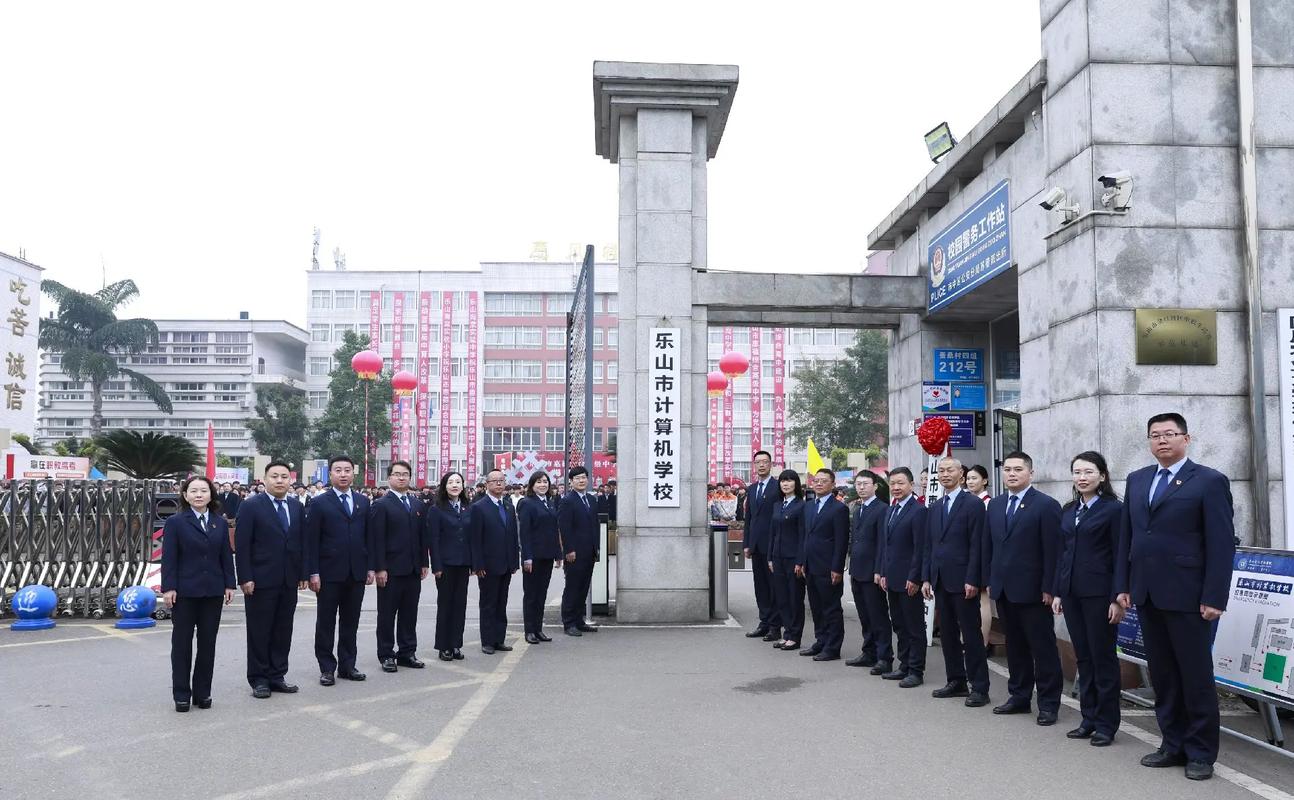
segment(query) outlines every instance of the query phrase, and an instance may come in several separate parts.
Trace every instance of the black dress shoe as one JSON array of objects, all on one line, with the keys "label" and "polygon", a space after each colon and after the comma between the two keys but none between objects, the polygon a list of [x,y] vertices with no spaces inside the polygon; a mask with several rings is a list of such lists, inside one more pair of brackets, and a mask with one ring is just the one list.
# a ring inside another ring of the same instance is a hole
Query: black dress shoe
[{"label": "black dress shoe", "polygon": [[839,653],[830,653],[825,651],[813,656],[813,660],[816,662],[821,662],[839,660],[840,658]]},{"label": "black dress shoe", "polygon": [[1114,738],[1112,734],[1108,734],[1097,732],[1090,737],[1090,745],[1096,747],[1105,747],[1111,745],[1113,742]]},{"label": "black dress shoe", "polygon": [[775,643],[773,648],[788,651],[799,651],[799,642],[788,639],[779,645]]},{"label": "black dress shoe", "polygon": [[969,697],[970,694],[968,686],[964,683],[952,682],[951,681],[942,687],[932,691],[932,697],[940,699],[954,697]]},{"label": "black dress shoe", "polygon": [[907,673],[900,670],[895,670],[883,673],[881,676],[884,680],[900,681],[906,677]]},{"label": "black dress shoe", "polygon": [[320,685],[325,686],[331,686],[335,685],[336,680],[333,673],[321,673],[319,681]]},{"label": "black dress shoe", "polygon": [[877,662],[874,658],[869,659],[867,656],[861,654],[846,661],[846,665],[853,667],[867,667],[869,668],[875,666]]},{"label": "black dress shoe", "polygon": [[495,648],[490,645],[482,645],[481,650],[483,654],[489,655],[493,655],[495,652]]},{"label": "black dress shoe", "polygon": [[869,670],[869,674],[876,676],[882,676],[892,671],[892,666],[891,662],[879,662]]},{"label": "black dress shoe", "polygon": [[1080,725],[1079,727],[1069,731],[1066,733],[1066,737],[1070,739],[1086,739],[1094,735],[1094,729]]},{"label": "black dress shoe", "polygon": [[746,633],[745,638],[761,638],[768,634],[769,629],[761,625],[754,630]]},{"label": "black dress shoe", "polygon": [[598,626],[585,623],[581,623],[576,626],[581,631],[587,633],[596,633],[598,630]]},{"label": "black dress shoe", "polygon": [[987,694],[976,692],[971,692],[964,702],[965,707],[982,707],[990,704],[990,699]]},{"label": "black dress shoe", "polygon": [[798,652],[802,656],[809,657],[816,656],[822,652],[822,648],[816,644],[806,648],[802,649]]},{"label": "black dress shoe", "polygon": [[924,682],[922,677],[912,674],[907,674],[899,683],[899,687],[905,689],[918,687]]},{"label": "black dress shoe", "polygon": [[538,644],[540,640],[538,638],[535,634],[531,633],[526,633],[524,637],[525,641],[529,644]]},{"label": "black dress shoe", "polygon": [[573,626],[567,626],[564,631],[566,635],[578,637],[583,635],[577,627]]},{"label": "black dress shoe", "polygon": [[212,708],[212,700],[209,696],[208,698],[197,700],[195,704],[197,708],[205,710]]},{"label": "black dress shoe", "polygon": [[299,691],[299,687],[294,684],[290,684],[283,680],[278,680],[280,681],[271,682],[269,686],[272,692],[287,693],[295,693]]},{"label": "black dress shoe", "polygon": [[1174,754],[1167,753],[1162,748],[1155,752],[1144,756],[1140,761],[1142,766],[1154,768],[1163,768],[1187,765],[1188,761],[1185,755],[1180,753]]},{"label": "black dress shoe", "polygon": [[339,676],[344,679],[357,682],[366,680],[366,674],[357,670],[352,670],[348,671],[339,672]]},{"label": "black dress shoe", "polygon": [[494,647],[496,651],[508,652],[512,651],[513,647],[509,645],[502,643],[497,643]]},{"label": "black dress shoe", "polygon": [[541,642],[551,642],[553,639],[542,632],[535,633],[537,639]]},{"label": "black dress shoe", "polygon": [[782,639],[782,635],[780,629],[773,629],[761,639],[765,642],[774,642]]},{"label": "black dress shoe", "polygon": [[1212,777],[1213,773],[1213,765],[1206,762],[1192,760],[1188,762],[1185,768],[1185,778],[1197,781],[1206,780]]},{"label": "black dress shoe", "polygon": [[993,713],[999,715],[1025,714],[1030,713],[1031,709],[1030,704],[1012,701],[1008,701],[1001,705],[994,707]]},{"label": "black dress shoe", "polygon": [[261,699],[268,699],[271,695],[271,688],[267,685],[260,685],[253,688],[252,695],[254,698]]},{"label": "black dress shoe", "polygon": [[454,660],[463,660],[466,659],[464,655],[461,650],[457,648],[453,650],[453,656]]},{"label": "black dress shoe", "polygon": [[1040,726],[1050,726],[1056,724],[1058,717],[1057,711],[1050,711],[1040,710],[1037,716],[1036,723]]},{"label": "black dress shoe", "polygon": [[438,652],[438,656],[439,660],[449,662],[454,659],[454,655],[452,650],[442,650]]},{"label": "black dress shoe", "polygon": [[396,659],[398,665],[409,668],[418,669],[425,668],[425,662],[422,661],[415,656],[409,656]]},{"label": "black dress shoe", "polygon": [[388,673],[394,673],[398,671],[396,659],[392,657],[392,658],[381,659],[381,670]]},{"label": "black dress shoe", "polygon": [[175,710],[182,713],[190,711],[190,701],[175,701]]}]

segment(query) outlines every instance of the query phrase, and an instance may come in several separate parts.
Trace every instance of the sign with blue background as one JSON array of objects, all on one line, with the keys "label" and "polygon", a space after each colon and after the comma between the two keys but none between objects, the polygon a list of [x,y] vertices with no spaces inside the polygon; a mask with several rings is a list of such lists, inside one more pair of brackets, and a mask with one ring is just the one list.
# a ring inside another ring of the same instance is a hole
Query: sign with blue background
[{"label": "sign with blue background", "polygon": [[933,348],[933,380],[937,382],[962,382],[983,383],[985,379],[984,368],[984,350],[977,348]]},{"label": "sign with blue background", "polygon": [[1009,268],[1011,264],[1009,181],[1005,179],[931,240],[928,246],[928,312],[934,312]]},{"label": "sign with blue background", "polygon": [[954,450],[961,450],[974,449],[976,445],[975,428],[975,415],[971,413],[939,413],[923,415],[926,420],[936,417],[940,417],[948,421],[952,428],[952,433],[948,445]]},{"label": "sign with blue background", "polygon": [[951,411],[986,411],[987,396],[985,383],[964,383],[962,384],[953,384],[951,388]]}]

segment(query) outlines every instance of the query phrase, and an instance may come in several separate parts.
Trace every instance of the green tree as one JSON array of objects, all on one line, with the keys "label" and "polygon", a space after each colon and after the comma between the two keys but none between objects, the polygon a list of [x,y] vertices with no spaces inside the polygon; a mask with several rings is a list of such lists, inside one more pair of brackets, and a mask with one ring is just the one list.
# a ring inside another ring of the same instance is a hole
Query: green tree
[{"label": "green tree", "polygon": [[368,427],[371,445],[367,450],[370,455],[374,449],[389,442],[392,436],[389,410],[392,396],[391,371],[389,365],[371,382],[361,382],[350,365],[355,354],[370,347],[369,336],[347,331],[341,345],[334,353],[335,368],[330,374],[329,401],[323,414],[316,420],[310,441],[315,456],[325,458],[340,454],[348,455],[362,465],[365,459],[365,383],[369,384],[368,389],[369,400]]},{"label": "green tree", "polygon": [[150,432],[142,434],[129,429],[118,429],[99,436],[95,441],[103,453],[104,463],[107,468],[122,472],[134,479],[149,479],[182,478],[202,463],[203,456],[193,442],[185,438]]},{"label": "green tree", "polygon": [[102,434],[103,422],[102,406],[104,386],[111,380],[124,377],[128,379],[136,390],[145,394],[159,409],[168,414],[173,412],[171,400],[162,385],[145,375],[122,365],[126,358],[158,343],[158,328],[152,320],[140,318],[117,319],[116,309],[139,296],[139,290],[132,280],[117,281],[92,294],[77,291],[52,280],[43,280],[42,290],[59,304],[56,316],[40,320],[38,344],[45,351],[61,354],[61,370],[74,381],[89,381],[92,401],[91,431],[94,438]]},{"label": "green tree", "polygon": [[100,465],[102,454],[93,440],[80,441],[75,437],[70,436],[55,443],[53,447],[55,454],[70,457],[86,457],[96,466]]},{"label": "green tree", "polygon": [[860,331],[855,343],[847,350],[843,360],[812,365],[795,373],[797,385],[788,401],[789,423],[787,435],[793,440],[802,442],[812,437],[819,452],[829,452],[834,448],[861,449],[882,443],[887,433],[888,389],[887,377],[888,343],[880,331]]},{"label": "green tree", "polygon": [[309,445],[310,428],[304,393],[285,385],[257,386],[256,393],[255,418],[246,422],[260,454],[287,461],[299,468]]},{"label": "green tree", "polygon": [[15,433],[11,435],[11,442],[24,448],[30,455],[42,455],[41,450],[39,446],[33,442],[31,438],[26,434],[20,433]]}]

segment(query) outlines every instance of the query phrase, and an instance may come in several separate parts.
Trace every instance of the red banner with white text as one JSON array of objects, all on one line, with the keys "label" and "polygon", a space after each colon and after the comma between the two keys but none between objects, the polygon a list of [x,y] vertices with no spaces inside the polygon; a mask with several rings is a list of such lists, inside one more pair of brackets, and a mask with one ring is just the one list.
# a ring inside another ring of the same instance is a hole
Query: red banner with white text
[{"label": "red banner with white text", "polygon": [[451,457],[450,449],[451,437],[451,387],[452,365],[451,351],[453,327],[452,323],[453,307],[453,292],[445,291],[442,296],[440,384],[440,419],[439,434],[440,440],[438,469],[442,476],[450,471]]},{"label": "red banner with white text", "polygon": [[[720,479],[726,482],[734,476],[733,469],[733,410],[734,380],[730,376],[723,397],[723,442],[721,475]],[[732,352],[734,341],[734,330],[730,327],[722,328],[723,354]]]},{"label": "red banner with white text", "polygon": [[428,418],[429,404],[431,309],[431,292],[424,291],[419,294],[419,313],[417,359],[418,391],[415,410],[414,451],[414,485],[428,485],[432,483],[428,463],[430,452],[426,431],[430,427]]},{"label": "red banner with white text", "polygon": [[[403,342],[404,291],[395,291],[393,295],[392,358],[392,374],[402,368]],[[390,448],[392,461],[405,459],[403,435],[404,404],[401,396],[394,391],[390,411],[392,434]]]},{"label": "red banner with white text", "polygon": [[785,443],[784,439],[785,413],[785,328],[774,328],[773,333],[773,442],[774,451],[773,456],[774,464],[781,468],[785,468]]},{"label": "red banner with white text", "polygon": [[478,339],[479,329],[479,294],[471,291],[468,296],[467,365],[467,398],[466,444],[465,479],[470,486],[476,482],[479,463],[479,454],[477,448],[477,388],[479,357]]},{"label": "red banner with white text", "polygon": [[750,404],[751,426],[751,453],[762,449],[762,385],[761,332],[759,328],[751,327],[749,331],[750,341]]}]

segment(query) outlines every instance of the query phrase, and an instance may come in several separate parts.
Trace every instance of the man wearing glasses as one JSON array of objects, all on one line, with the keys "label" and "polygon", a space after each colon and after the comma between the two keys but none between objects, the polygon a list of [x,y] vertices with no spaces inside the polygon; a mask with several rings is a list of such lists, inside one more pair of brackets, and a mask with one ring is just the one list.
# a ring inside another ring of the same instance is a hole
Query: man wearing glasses
[{"label": "man wearing glasses", "polygon": [[400,666],[417,669],[426,666],[416,657],[417,641],[416,629],[421,586],[429,572],[428,547],[422,536],[424,508],[422,501],[408,490],[412,469],[408,461],[396,460],[388,468],[388,492],[382,499],[371,503],[367,525],[369,568],[374,574],[377,587],[377,621],[376,634],[379,662],[384,672],[396,672]]},{"label": "man wearing glasses", "polygon": [[506,609],[511,576],[520,566],[520,547],[518,521],[515,510],[504,496],[506,482],[502,471],[492,470],[487,475],[485,496],[472,505],[469,515],[468,530],[474,572],[478,579],[481,644],[482,653],[489,655],[514,649],[505,642],[507,624]]},{"label": "man wearing glasses", "polygon": [[1117,600],[1125,610],[1135,603],[1147,651],[1148,668],[1155,692],[1155,712],[1163,736],[1159,750],[1142,758],[1141,765],[1157,768],[1183,766],[1188,780],[1210,779],[1219,748],[1220,719],[1211,654],[1212,635],[1229,597],[1235,546],[1232,497],[1227,476],[1189,460],[1185,454],[1191,439],[1185,419],[1178,413],[1152,415],[1146,426],[1150,450],[1157,463],[1128,475],[1115,577]]}]

